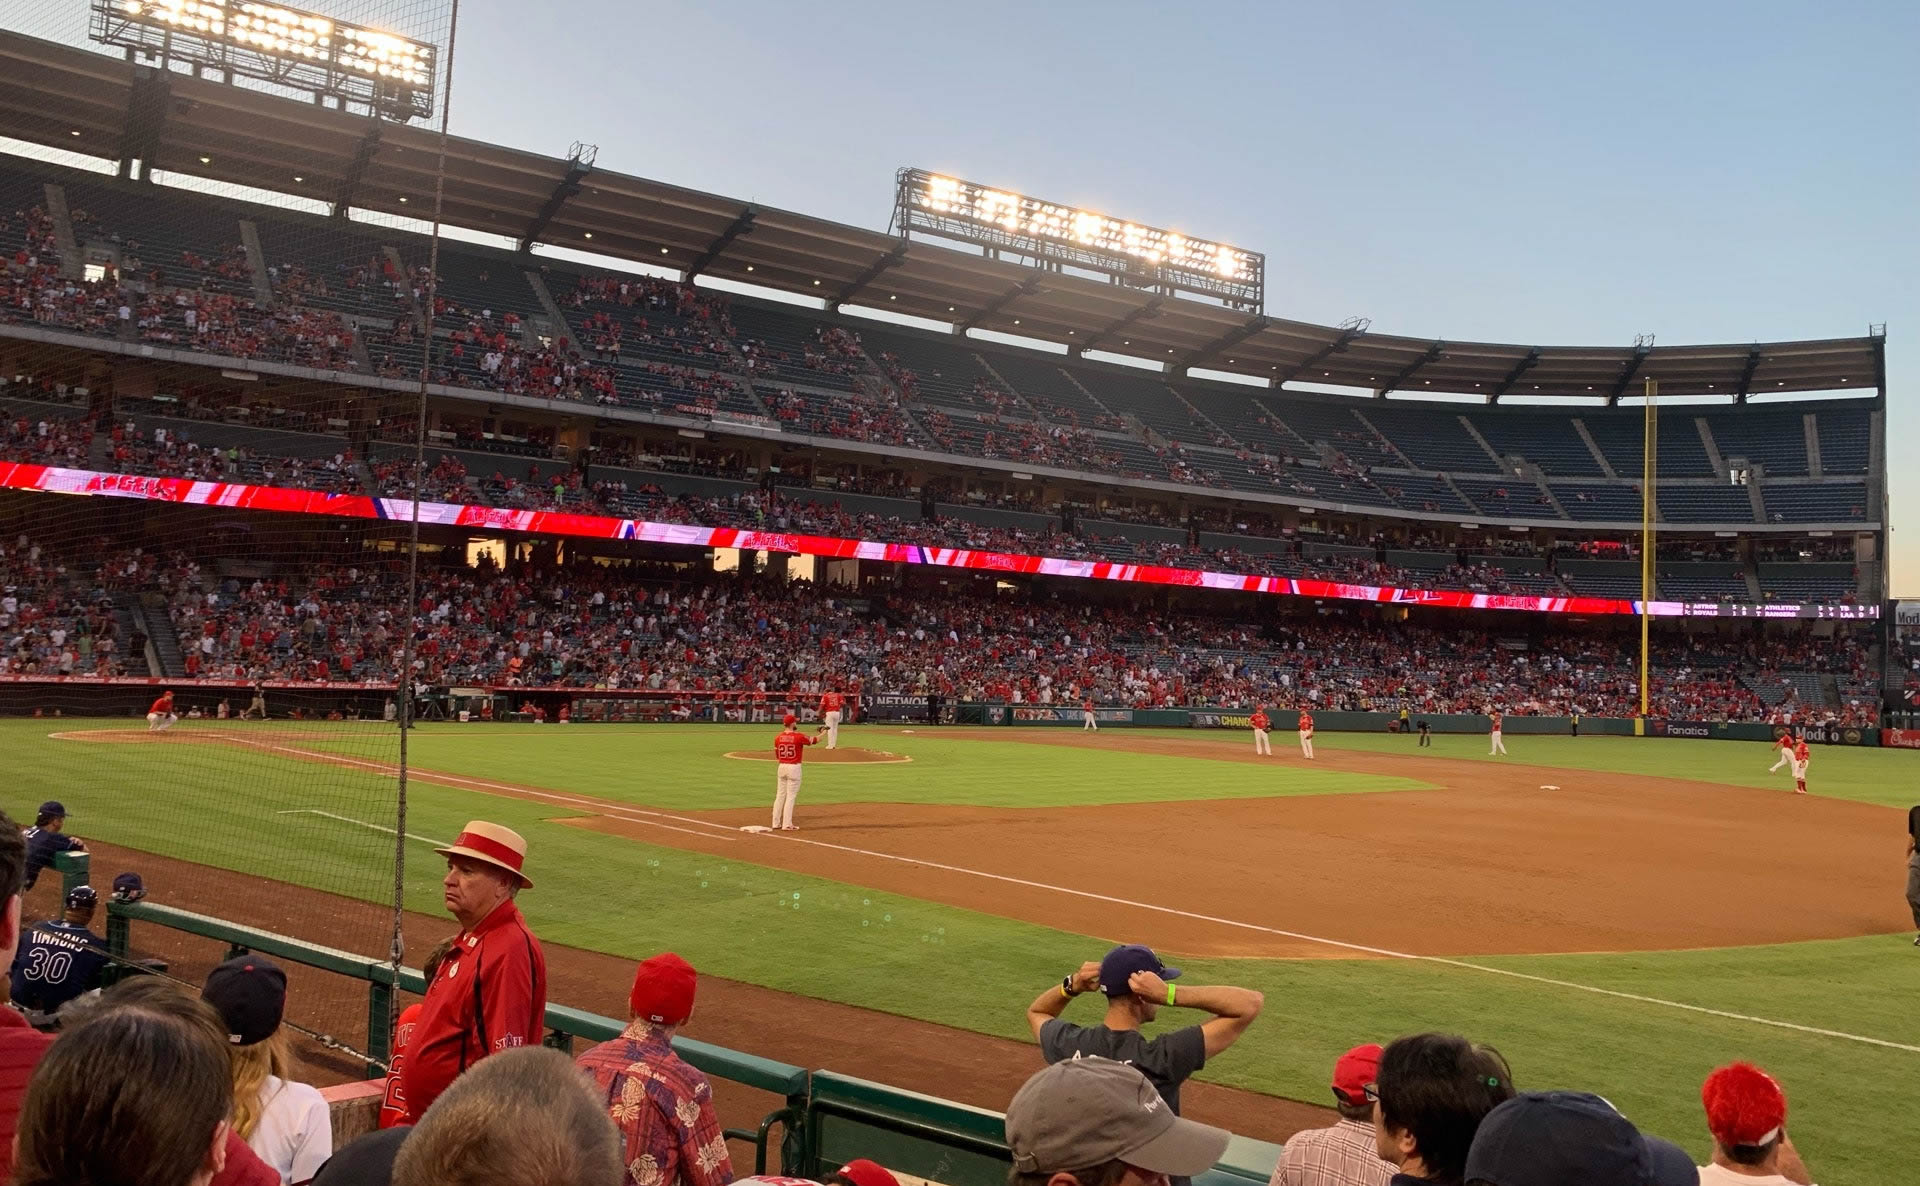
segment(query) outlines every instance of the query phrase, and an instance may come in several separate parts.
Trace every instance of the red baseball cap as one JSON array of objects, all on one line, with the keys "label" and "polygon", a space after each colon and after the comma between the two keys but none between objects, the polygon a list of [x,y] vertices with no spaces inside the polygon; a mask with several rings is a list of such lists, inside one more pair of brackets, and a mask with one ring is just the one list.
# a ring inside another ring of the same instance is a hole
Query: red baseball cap
[{"label": "red baseball cap", "polygon": [[1370,1043],[1354,1047],[1341,1056],[1335,1064],[1331,1086],[1337,1097],[1350,1104],[1356,1105],[1366,1102],[1365,1089],[1375,1083],[1383,1051],[1382,1045]]},{"label": "red baseball cap", "polygon": [[639,963],[630,995],[631,1016],[665,1026],[679,1026],[689,1018],[694,1004],[698,975],[687,962],[676,954],[669,951]]},{"label": "red baseball cap", "polygon": [[1712,1071],[1703,1084],[1702,1099],[1710,1132],[1721,1145],[1759,1147],[1769,1144],[1780,1135],[1787,1114],[1787,1102],[1782,1088],[1771,1076],[1750,1063],[1737,1062]]},{"label": "red baseball cap", "polygon": [[837,1171],[839,1176],[847,1178],[857,1186],[900,1186],[896,1177],[888,1170],[875,1162],[865,1159],[857,1159],[844,1165]]},{"label": "red baseball cap", "polygon": [[792,726],[798,721],[794,714],[788,713],[783,718],[783,724],[787,726]]}]

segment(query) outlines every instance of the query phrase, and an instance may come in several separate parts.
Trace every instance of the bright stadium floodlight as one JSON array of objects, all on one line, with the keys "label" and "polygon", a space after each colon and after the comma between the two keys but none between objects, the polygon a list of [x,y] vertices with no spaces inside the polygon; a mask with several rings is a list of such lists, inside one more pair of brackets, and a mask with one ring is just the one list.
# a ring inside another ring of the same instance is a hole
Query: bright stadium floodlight
[{"label": "bright stadium floodlight", "polygon": [[430,117],[434,109],[437,47],[388,32],[280,5],[244,0],[93,0],[91,35],[96,42],[125,48],[162,63],[179,62],[335,99],[399,121]]},{"label": "bright stadium floodlight", "polygon": [[1120,283],[1172,293],[1182,291],[1217,299],[1232,307],[1261,313],[1264,305],[1264,255],[1260,253],[918,169],[902,169],[897,176],[895,222],[901,234],[922,233],[1023,255],[1044,267],[1073,267],[1102,274]]}]

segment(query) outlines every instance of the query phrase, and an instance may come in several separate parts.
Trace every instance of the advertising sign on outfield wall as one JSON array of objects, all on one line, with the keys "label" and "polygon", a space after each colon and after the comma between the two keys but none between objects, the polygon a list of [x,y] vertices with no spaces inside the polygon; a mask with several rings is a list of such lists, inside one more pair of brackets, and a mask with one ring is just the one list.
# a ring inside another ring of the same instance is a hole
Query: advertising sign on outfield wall
[{"label": "advertising sign on outfield wall", "polygon": [[[1011,720],[1017,724],[1083,724],[1083,710],[1075,707],[1053,707],[1018,705],[1011,707]],[[1133,722],[1133,711],[1128,709],[1096,708],[1094,713],[1097,723],[1128,724]]]},{"label": "advertising sign on outfield wall", "polygon": [[[523,510],[422,501],[416,506],[420,522],[446,526],[784,553],[980,570],[1444,608],[1487,609],[1597,615],[1641,613],[1642,603],[1629,599],[1492,594],[1457,590],[1404,589],[1301,578],[1210,571],[729,528],[718,528],[552,511]],[[412,500],[187,479],[137,476],[0,461],[0,488],[338,517],[407,521],[416,513]],[[1660,600],[1645,604],[1646,613],[1657,617],[1878,618],[1879,606],[1774,603],[1751,605]]]},{"label": "advertising sign on outfield wall", "polygon": [[1890,747],[1920,749],[1920,729],[1898,729],[1890,728],[1880,730],[1880,739],[1881,745]]}]

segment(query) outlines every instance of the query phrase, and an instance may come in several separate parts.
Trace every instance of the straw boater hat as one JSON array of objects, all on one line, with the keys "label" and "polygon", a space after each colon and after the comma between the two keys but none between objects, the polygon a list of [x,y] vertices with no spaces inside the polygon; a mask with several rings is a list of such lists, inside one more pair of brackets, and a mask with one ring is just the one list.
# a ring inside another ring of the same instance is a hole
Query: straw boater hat
[{"label": "straw boater hat", "polygon": [[526,842],[518,833],[508,828],[480,820],[475,820],[467,823],[452,845],[434,850],[440,855],[465,857],[492,865],[513,874],[523,889],[531,889],[533,884],[522,870],[526,853]]}]

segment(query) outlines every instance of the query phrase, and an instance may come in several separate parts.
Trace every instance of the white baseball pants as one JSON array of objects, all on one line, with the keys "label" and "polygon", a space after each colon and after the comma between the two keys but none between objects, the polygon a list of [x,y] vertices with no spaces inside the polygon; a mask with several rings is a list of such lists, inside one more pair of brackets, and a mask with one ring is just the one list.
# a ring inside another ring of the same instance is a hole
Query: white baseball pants
[{"label": "white baseball pants", "polygon": [[802,766],[798,763],[778,763],[776,800],[773,809],[771,825],[775,830],[794,829],[794,810],[802,779]]},{"label": "white baseball pants", "polygon": [[1302,731],[1299,735],[1302,752],[1305,758],[1310,759],[1314,758],[1313,745],[1313,736],[1311,732]]},{"label": "white baseball pants", "polygon": [[1083,712],[1083,731],[1097,731],[1098,727],[1095,714],[1091,711]]},{"label": "white baseball pants", "polygon": [[178,717],[174,714],[166,714],[151,712],[147,715],[150,731],[164,731],[171,727]]},{"label": "white baseball pants", "polygon": [[1490,756],[1497,754],[1503,755],[1508,753],[1504,744],[1502,730],[1493,730],[1490,735],[1491,741]]},{"label": "white baseball pants", "polygon": [[841,710],[833,710],[824,714],[823,721],[826,728],[826,735],[825,748],[829,750],[836,749],[838,730],[843,718]]},{"label": "white baseball pants", "polygon": [[1271,755],[1271,747],[1268,730],[1255,728],[1253,733],[1256,755]]},{"label": "white baseball pants", "polygon": [[1783,766],[1790,765],[1792,760],[1790,751],[1782,749],[1776,762],[1769,768],[1768,773],[1778,772]]}]

